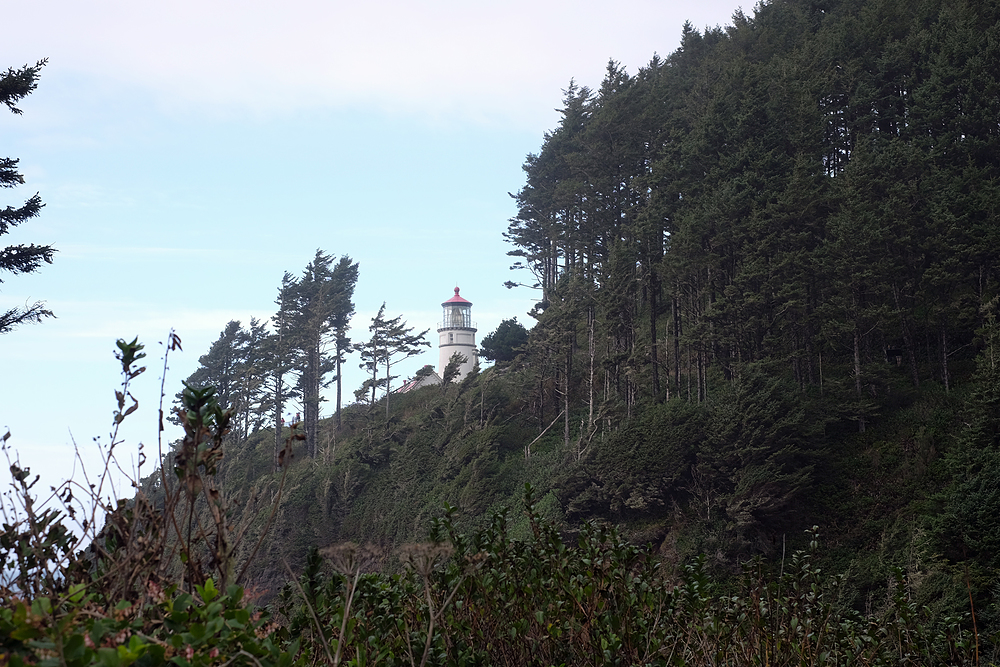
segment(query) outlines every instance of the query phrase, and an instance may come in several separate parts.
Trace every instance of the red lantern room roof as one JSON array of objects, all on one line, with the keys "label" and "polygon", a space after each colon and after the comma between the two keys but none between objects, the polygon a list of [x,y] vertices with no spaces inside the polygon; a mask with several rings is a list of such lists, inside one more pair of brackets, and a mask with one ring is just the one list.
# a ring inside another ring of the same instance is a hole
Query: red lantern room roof
[{"label": "red lantern room roof", "polygon": [[446,307],[449,304],[466,304],[470,306],[473,304],[467,300],[463,298],[459,295],[460,288],[456,286],[454,289],[454,296],[441,304]]}]

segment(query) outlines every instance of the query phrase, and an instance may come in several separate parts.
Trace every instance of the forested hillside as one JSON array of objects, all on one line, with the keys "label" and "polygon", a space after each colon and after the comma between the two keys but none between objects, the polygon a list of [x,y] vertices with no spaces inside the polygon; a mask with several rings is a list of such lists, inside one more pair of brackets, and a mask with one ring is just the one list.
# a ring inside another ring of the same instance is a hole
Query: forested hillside
[{"label": "forested hillside", "polygon": [[[681,48],[630,73],[613,60],[597,89],[569,82],[559,123],[524,162],[525,182],[506,232],[515,264],[507,286],[536,295],[530,331],[511,316],[479,342],[490,365],[462,376],[456,356],[438,384],[397,392],[397,364],[430,345],[384,302],[365,332],[351,329],[359,263],[319,250],[300,274],[285,273],[270,321],[229,322],[161,418],[175,421],[184,436],[155,454],[158,468],[118,498],[123,422],[140,408],[131,390],[146,355],[139,339],[116,342],[122,375],[109,442],[98,442],[105,470],[42,492],[30,470],[8,455],[11,478],[0,503],[0,665],[428,665],[981,665],[1000,660],[1000,0],[774,0],[718,29],[683,28]],[[366,381],[345,401],[342,368],[357,363]],[[164,374],[182,339],[172,331],[165,346]],[[145,465],[152,448],[139,447],[137,466]]]},{"label": "forested hillside", "polygon": [[[1000,434],[997,306],[1000,253],[1000,3],[994,1],[794,0],[762,4],[750,15],[736,14],[732,26],[701,31],[685,25],[680,49],[630,73],[613,61],[598,88],[572,83],[566,88],[561,121],[524,162],[525,186],[514,196],[519,211],[505,232],[516,260],[511,289],[536,289],[535,325],[516,355],[496,354],[497,364],[456,383],[378,399],[379,370],[336,419],[310,420],[293,459],[277,459],[282,440],[274,430],[232,430],[222,468],[225,491],[259,532],[271,508],[244,503],[254,490],[276,489],[282,472],[288,477],[272,533],[250,569],[260,588],[276,587],[285,577],[280,559],[302,566],[307,548],[351,539],[388,547],[423,537],[446,503],[457,508],[458,526],[482,526],[499,506],[517,507],[526,481],[541,498],[537,509],[570,535],[588,521],[614,524],[674,567],[707,553],[707,566],[724,577],[755,556],[777,570],[813,524],[825,539],[824,567],[848,574],[847,603],[861,610],[881,606],[896,568],[913,598],[943,614],[978,610],[980,627],[1000,630],[996,601],[1000,546]],[[342,318],[332,331],[338,364],[349,350]],[[322,373],[299,386],[314,411]],[[308,378],[309,371],[280,364],[281,372]],[[528,535],[528,521],[514,518],[511,530]],[[340,283],[353,286],[357,266]]]},{"label": "forested hillside", "polygon": [[[581,366],[589,404],[615,399],[626,406],[678,396],[701,402],[747,364],[763,363],[789,376],[802,389],[830,390],[862,431],[887,383],[885,362],[900,359],[914,388],[931,379],[950,388],[956,351],[969,347],[995,293],[998,128],[997,9],[991,3],[777,2],[760,7],[753,17],[736,16],[734,27],[701,34],[687,26],[680,50],[663,59],[655,58],[633,78],[613,62],[598,91],[572,85],[566,93],[563,121],[525,163],[527,185],[516,195],[520,211],[506,235],[541,294],[540,320],[548,336],[544,346],[572,377]],[[593,380],[588,358],[595,357]]]}]

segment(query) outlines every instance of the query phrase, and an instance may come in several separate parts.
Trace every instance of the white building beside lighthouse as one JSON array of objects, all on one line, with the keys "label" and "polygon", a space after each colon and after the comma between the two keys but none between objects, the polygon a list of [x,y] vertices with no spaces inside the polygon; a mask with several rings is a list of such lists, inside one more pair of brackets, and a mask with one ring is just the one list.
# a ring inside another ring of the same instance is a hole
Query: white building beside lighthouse
[{"label": "white building beside lighthouse", "polygon": [[471,309],[472,303],[461,297],[459,293],[459,287],[454,287],[454,296],[442,303],[443,311],[443,317],[437,329],[439,336],[439,357],[438,374],[443,376],[445,368],[449,362],[453,354],[457,352],[464,356],[466,360],[460,368],[460,372],[456,380],[460,380],[472,371],[478,360],[475,337],[476,331],[476,323],[471,320]]}]

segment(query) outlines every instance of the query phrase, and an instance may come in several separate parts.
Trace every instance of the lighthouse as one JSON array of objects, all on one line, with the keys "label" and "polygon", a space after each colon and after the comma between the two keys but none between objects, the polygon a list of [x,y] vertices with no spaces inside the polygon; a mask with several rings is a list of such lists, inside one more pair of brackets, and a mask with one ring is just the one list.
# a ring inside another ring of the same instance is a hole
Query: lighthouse
[{"label": "lighthouse", "polygon": [[445,368],[456,351],[467,359],[462,365],[457,379],[462,379],[470,372],[477,363],[478,355],[476,348],[475,335],[477,330],[475,324],[471,319],[471,309],[472,303],[460,296],[460,287],[454,287],[454,296],[442,303],[443,311],[443,317],[437,330],[439,335],[439,360],[438,373],[443,376]]}]

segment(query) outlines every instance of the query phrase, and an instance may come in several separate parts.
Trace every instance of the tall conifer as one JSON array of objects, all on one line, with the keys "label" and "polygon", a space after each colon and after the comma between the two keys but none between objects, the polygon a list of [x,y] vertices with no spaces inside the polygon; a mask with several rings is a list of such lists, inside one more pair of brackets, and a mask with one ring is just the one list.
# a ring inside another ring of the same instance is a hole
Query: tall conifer
[{"label": "tall conifer", "polygon": [[[36,89],[40,69],[46,64],[46,60],[40,60],[33,66],[26,65],[18,69],[9,68],[6,73],[0,73],[0,104],[6,105],[11,112],[17,115],[22,113],[17,103]],[[15,275],[35,272],[43,263],[51,263],[55,249],[50,245],[18,244],[0,248],[0,271],[7,272]],[[40,322],[43,318],[55,317],[43,302],[36,302],[23,308],[13,308],[0,313],[0,334],[7,333],[21,324]],[[15,227],[38,215],[43,205],[37,192],[19,207],[10,206],[0,209],[0,236],[7,234]],[[12,188],[24,183],[24,178],[18,171],[18,158],[2,157],[0,161],[0,188]]]}]

